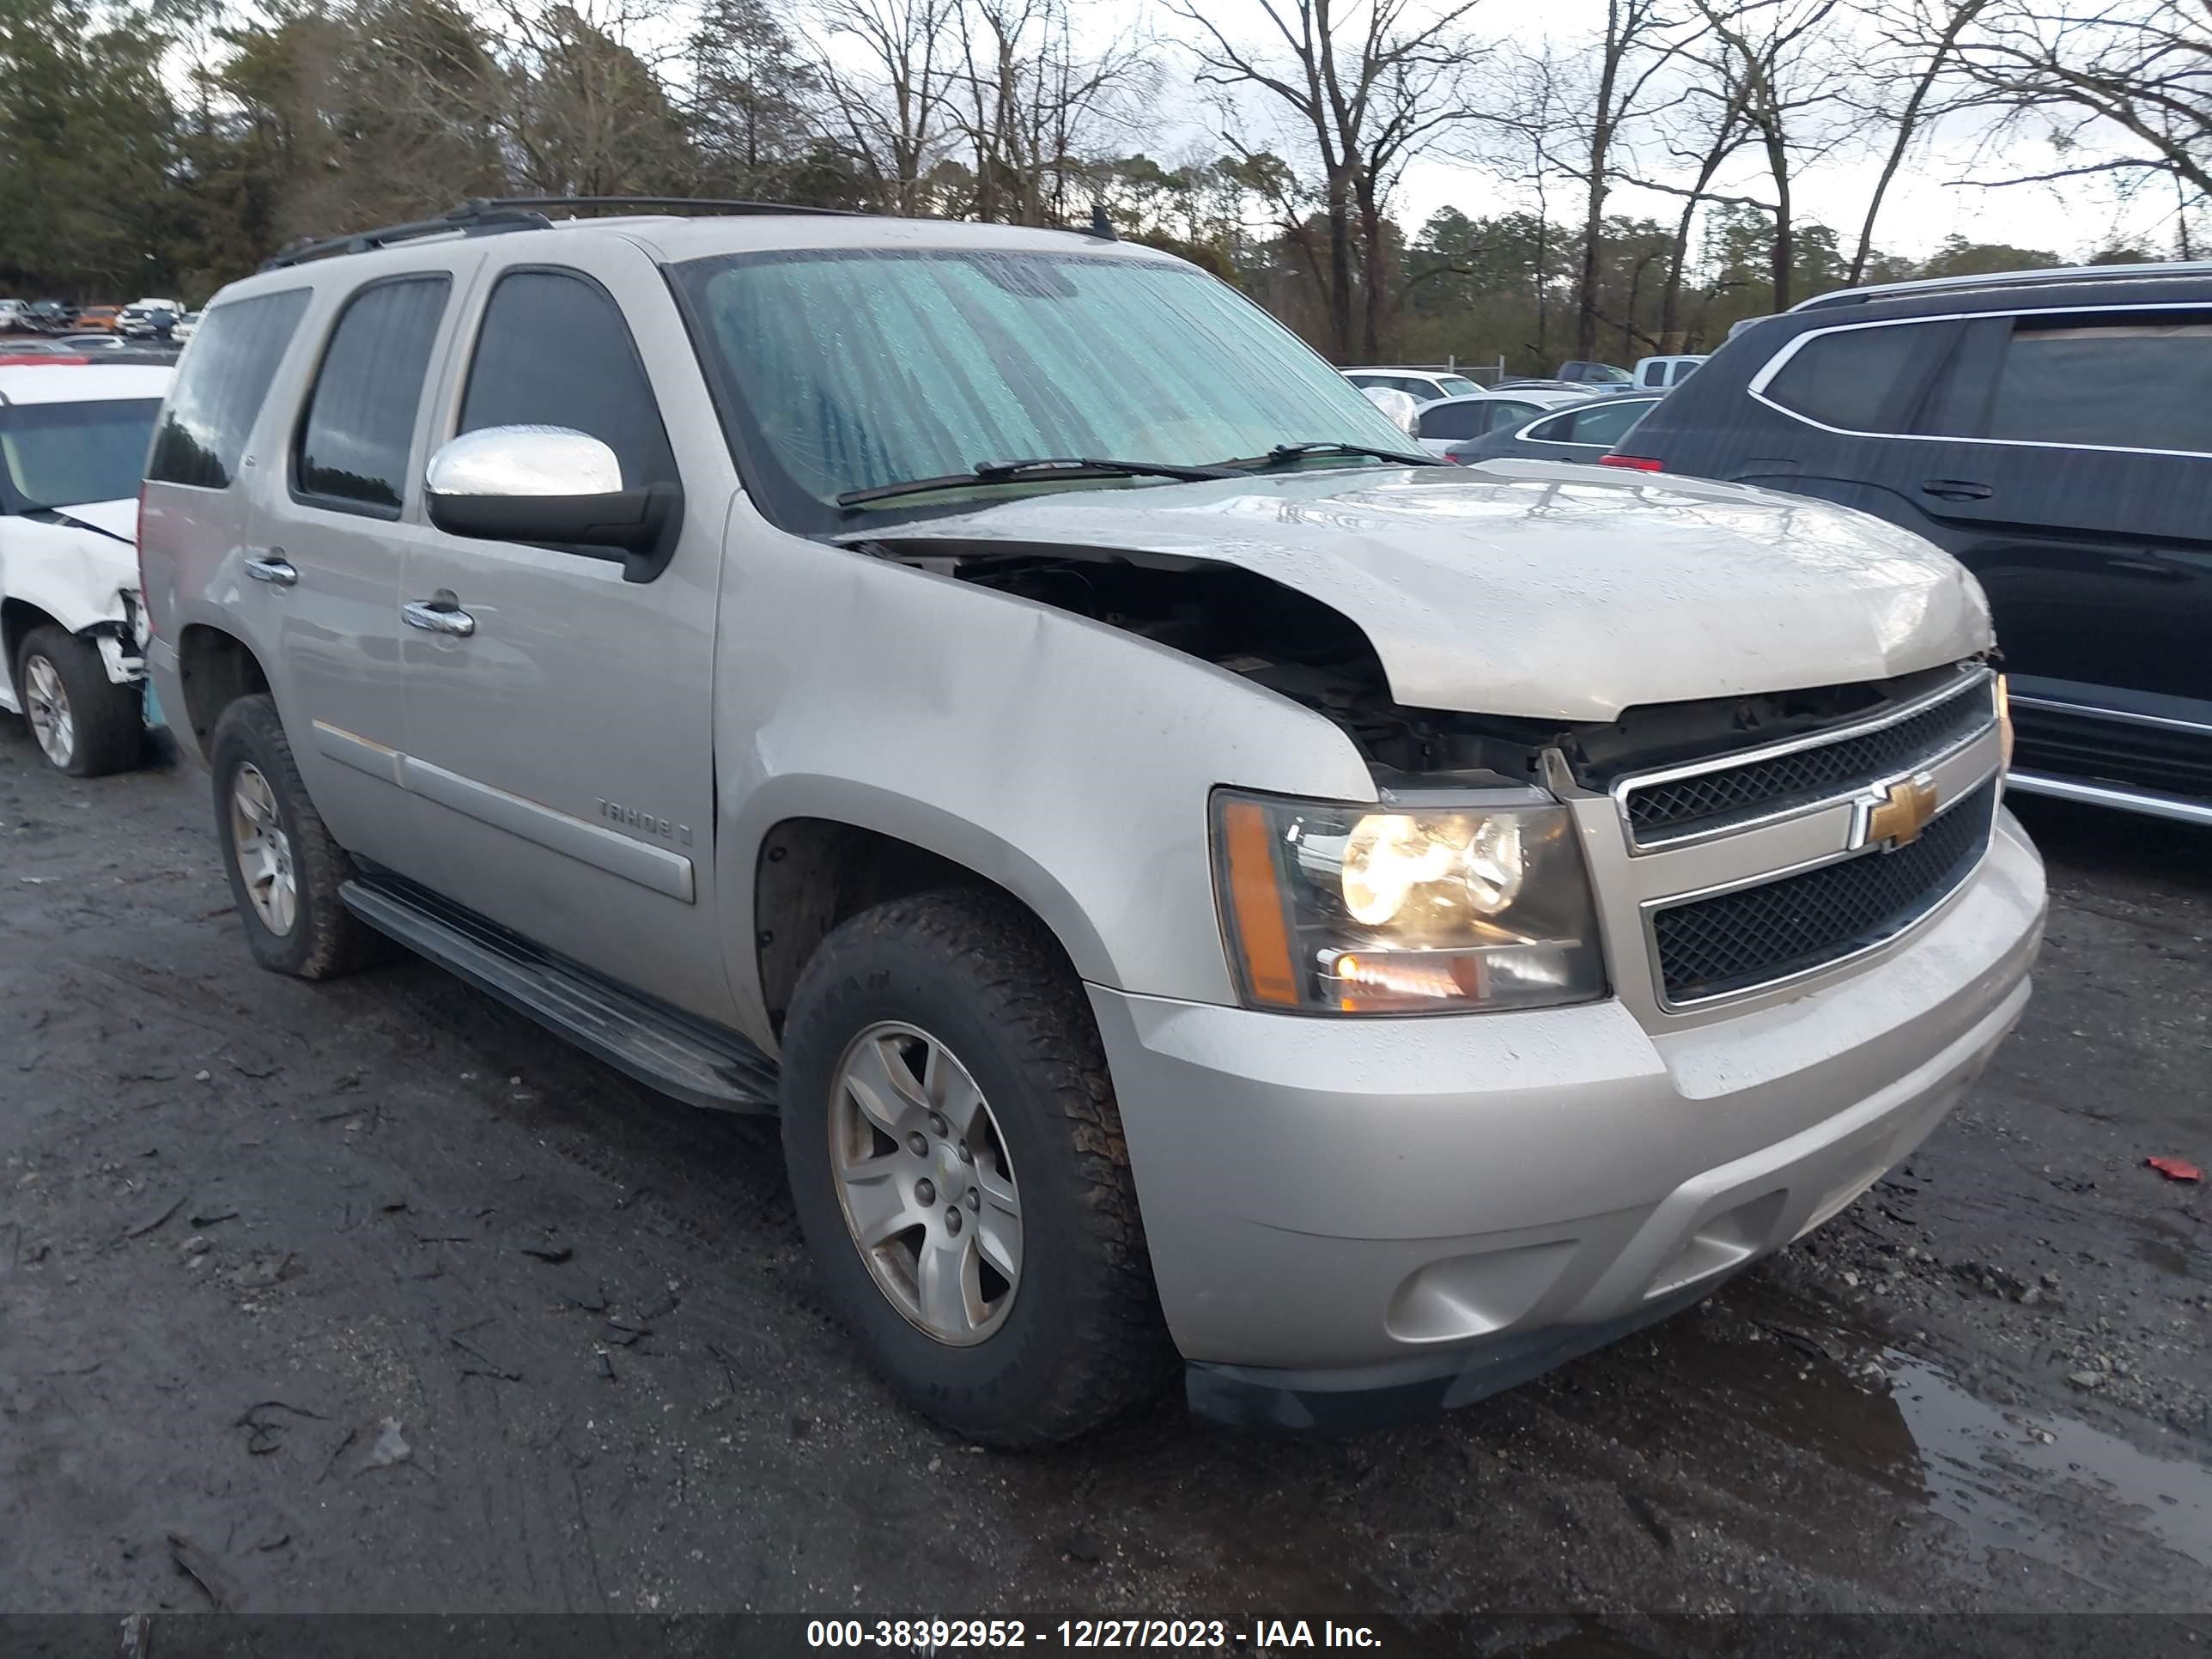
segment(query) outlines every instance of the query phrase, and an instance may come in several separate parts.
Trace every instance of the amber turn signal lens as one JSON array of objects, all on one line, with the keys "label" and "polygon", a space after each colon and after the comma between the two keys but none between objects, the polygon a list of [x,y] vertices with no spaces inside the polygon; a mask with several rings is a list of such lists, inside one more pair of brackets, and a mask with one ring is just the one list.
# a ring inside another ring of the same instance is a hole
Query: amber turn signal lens
[{"label": "amber turn signal lens", "polygon": [[1258,1003],[1289,1007],[1299,1005],[1299,989],[1293,967],[1284,903],[1267,813],[1255,802],[1230,801],[1222,809],[1223,841],[1227,866],[1230,902],[1249,992]]}]

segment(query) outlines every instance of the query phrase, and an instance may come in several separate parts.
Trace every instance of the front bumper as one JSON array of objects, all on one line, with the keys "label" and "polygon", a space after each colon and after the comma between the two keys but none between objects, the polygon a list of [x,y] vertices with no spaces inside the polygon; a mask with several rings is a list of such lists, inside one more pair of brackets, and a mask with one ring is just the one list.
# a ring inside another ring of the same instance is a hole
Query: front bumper
[{"label": "front bumper", "polygon": [[1974,1079],[2025,1004],[2045,902],[2040,862],[2015,823],[2002,815],[1988,858],[1936,919],[1854,975],[1731,1018],[1648,1031],[1619,1001],[1534,1012],[1380,1021],[1285,1016],[1091,989],[1113,1073],[1164,1314],[1192,1371],[1192,1402],[1212,1416],[1313,1424],[1357,1413],[1352,1398],[1463,1405],[1674,1310],[1835,1213],[1912,1151]]}]

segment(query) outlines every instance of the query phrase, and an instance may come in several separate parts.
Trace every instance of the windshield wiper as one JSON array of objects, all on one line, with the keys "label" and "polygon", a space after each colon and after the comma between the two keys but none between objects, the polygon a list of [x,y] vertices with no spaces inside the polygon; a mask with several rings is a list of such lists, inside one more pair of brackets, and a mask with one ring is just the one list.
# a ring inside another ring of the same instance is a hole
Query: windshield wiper
[{"label": "windshield wiper", "polygon": [[1135,477],[1157,477],[1185,481],[1204,481],[1237,477],[1237,471],[1227,466],[1195,466],[1140,461],[1073,457],[1048,457],[975,465],[969,472],[898,482],[844,492],[836,498],[839,506],[850,508],[909,495],[995,483]]},{"label": "windshield wiper", "polygon": [[1349,442],[1316,440],[1277,445],[1263,455],[1242,459],[1221,464],[1241,470],[1281,468],[1310,455],[1351,455],[1362,456],[1395,464],[1418,465],[1442,465],[1438,458],[1425,453],[1389,450]]}]

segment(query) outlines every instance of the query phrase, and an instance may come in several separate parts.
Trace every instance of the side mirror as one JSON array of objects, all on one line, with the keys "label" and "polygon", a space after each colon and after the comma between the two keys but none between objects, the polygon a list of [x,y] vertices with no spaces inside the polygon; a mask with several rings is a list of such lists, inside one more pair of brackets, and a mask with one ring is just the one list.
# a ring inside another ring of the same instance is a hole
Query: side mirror
[{"label": "side mirror", "polygon": [[621,561],[628,580],[652,580],[667,565],[682,520],[682,492],[673,483],[624,489],[618,459],[609,445],[584,433],[560,427],[514,425],[483,428],[453,438],[433,455],[425,473],[425,495],[428,515],[434,526],[455,536],[543,545],[579,556]]}]

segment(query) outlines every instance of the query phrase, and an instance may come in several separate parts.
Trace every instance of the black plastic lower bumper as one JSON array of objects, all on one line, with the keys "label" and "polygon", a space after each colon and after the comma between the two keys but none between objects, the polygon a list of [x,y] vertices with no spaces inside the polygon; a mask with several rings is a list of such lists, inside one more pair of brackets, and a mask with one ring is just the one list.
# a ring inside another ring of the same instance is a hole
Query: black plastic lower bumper
[{"label": "black plastic lower bumper", "polygon": [[1187,1362],[1187,1401],[1194,1414],[1230,1426],[1347,1433],[1380,1427],[1410,1417],[1471,1405],[1679,1313],[1714,1292],[1733,1274],[1719,1276],[1645,1304],[1626,1316],[1597,1324],[1551,1328],[1487,1343],[1363,1369],[1300,1370]]}]

